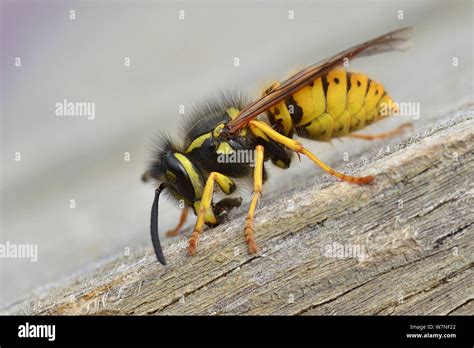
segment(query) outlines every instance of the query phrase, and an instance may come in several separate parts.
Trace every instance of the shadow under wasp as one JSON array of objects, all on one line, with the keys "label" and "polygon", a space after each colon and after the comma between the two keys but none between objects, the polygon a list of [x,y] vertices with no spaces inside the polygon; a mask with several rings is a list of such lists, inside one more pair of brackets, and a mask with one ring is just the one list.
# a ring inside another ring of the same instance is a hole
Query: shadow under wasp
[{"label": "shadow under wasp", "polygon": [[[241,199],[224,198],[218,202],[213,202],[215,183],[226,196],[235,191],[236,185],[233,179],[253,176],[253,193],[245,223],[244,235],[250,254],[258,251],[254,236],[253,225],[256,207],[266,178],[264,163],[269,160],[275,165],[284,169],[289,168],[293,153],[306,156],[327,173],[347,182],[358,184],[368,184],[375,180],[373,176],[352,176],[340,173],[323,162],[299,142],[293,139],[294,135],[318,141],[329,141],[334,138],[347,136],[367,140],[381,139],[401,133],[409,124],[403,124],[389,132],[371,135],[352,133],[398,112],[398,108],[381,84],[361,73],[347,72],[341,66],[353,58],[406,48],[412,29],[408,27],[391,32],[350,48],[306,68],[282,82],[275,83],[265,90],[261,98],[249,103],[239,94],[224,95],[195,110],[182,127],[187,130],[182,144],[178,145],[166,135],[160,134],[154,154],[147,170],[142,177],[144,181],[153,180],[160,184],[156,190],[151,212],[150,227],[152,241],[157,258],[162,264],[166,264],[158,234],[158,206],[160,193],[164,190],[173,198],[185,204],[179,223],[168,235],[176,235],[186,220],[190,208],[198,217],[189,241],[188,254],[194,256],[199,237],[205,224],[212,228],[221,222],[221,213],[240,205]],[[254,151],[253,165],[245,161],[226,161],[218,160],[224,155],[230,155],[240,151]],[[265,112],[266,120],[256,118]]]}]

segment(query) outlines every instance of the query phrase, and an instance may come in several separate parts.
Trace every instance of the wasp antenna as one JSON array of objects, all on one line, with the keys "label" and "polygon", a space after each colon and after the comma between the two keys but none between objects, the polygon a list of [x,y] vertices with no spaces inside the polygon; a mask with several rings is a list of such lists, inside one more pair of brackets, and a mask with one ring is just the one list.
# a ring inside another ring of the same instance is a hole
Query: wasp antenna
[{"label": "wasp antenna", "polygon": [[164,256],[159,238],[158,225],[158,215],[159,197],[162,190],[166,187],[166,183],[162,183],[155,191],[155,195],[154,200],[152,205],[150,223],[151,238],[155,253],[158,260],[162,265],[166,265],[166,261]]}]

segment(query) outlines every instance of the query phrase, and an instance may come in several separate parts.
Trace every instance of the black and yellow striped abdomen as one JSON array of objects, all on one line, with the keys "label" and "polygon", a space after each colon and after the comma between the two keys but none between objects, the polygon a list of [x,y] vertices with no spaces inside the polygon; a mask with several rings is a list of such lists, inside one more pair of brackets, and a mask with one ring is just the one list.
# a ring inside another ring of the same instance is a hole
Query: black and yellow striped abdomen
[{"label": "black and yellow striped abdomen", "polygon": [[276,130],[285,135],[292,138],[294,131],[300,136],[319,141],[328,141],[336,137],[341,137],[361,129],[390,114],[387,110],[394,107],[394,103],[381,84],[368,78],[365,74],[347,72],[342,69],[335,69],[297,92],[285,101],[271,108],[268,113],[270,121]]}]

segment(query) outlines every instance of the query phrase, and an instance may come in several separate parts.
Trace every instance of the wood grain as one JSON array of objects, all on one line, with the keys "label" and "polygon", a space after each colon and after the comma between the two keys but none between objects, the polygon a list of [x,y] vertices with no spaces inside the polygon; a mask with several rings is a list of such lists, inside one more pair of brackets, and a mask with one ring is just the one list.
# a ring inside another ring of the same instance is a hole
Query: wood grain
[{"label": "wood grain", "polygon": [[260,205],[255,224],[255,236],[262,251],[257,255],[248,255],[243,235],[244,214],[237,214],[228,222],[212,230],[205,230],[199,244],[197,256],[191,258],[186,255],[187,236],[181,236],[163,248],[170,265],[164,267],[157,263],[150,247],[130,256],[121,256],[100,266],[94,271],[5,309],[6,313],[47,315],[56,314],[87,314],[92,315],[115,314],[247,314],[251,315],[274,314],[292,315],[377,314],[473,314],[474,283],[473,279],[474,219],[473,193],[474,163],[474,113],[472,105],[466,105],[459,111],[394,145],[367,156],[369,160],[354,164],[354,173],[376,175],[375,184],[368,186],[358,186],[339,182],[322,174],[319,182],[299,186],[271,196],[267,195]]}]

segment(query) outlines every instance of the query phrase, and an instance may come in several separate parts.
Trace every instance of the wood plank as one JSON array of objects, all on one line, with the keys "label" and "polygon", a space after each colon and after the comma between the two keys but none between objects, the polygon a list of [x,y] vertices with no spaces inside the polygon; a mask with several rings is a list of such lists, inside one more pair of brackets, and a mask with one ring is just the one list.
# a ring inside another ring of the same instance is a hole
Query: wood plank
[{"label": "wood plank", "polygon": [[121,256],[74,280],[44,292],[4,310],[8,313],[41,314],[248,314],[323,315],[344,314],[473,314],[473,235],[474,111],[472,105],[468,105],[458,112],[390,147],[367,156],[370,160],[354,164],[354,171],[363,175],[376,175],[375,184],[368,186],[358,186],[339,182],[322,174],[319,182],[298,186],[273,195],[267,194],[259,208],[255,228],[256,239],[262,251],[257,255],[248,255],[243,236],[244,209],[229,222],[203,233],[197,255],[192,258],[186,256],[187,237],[179,237],[163,249],[170,265],[164,267],[157,263],[150,247],[129,256]]}]

